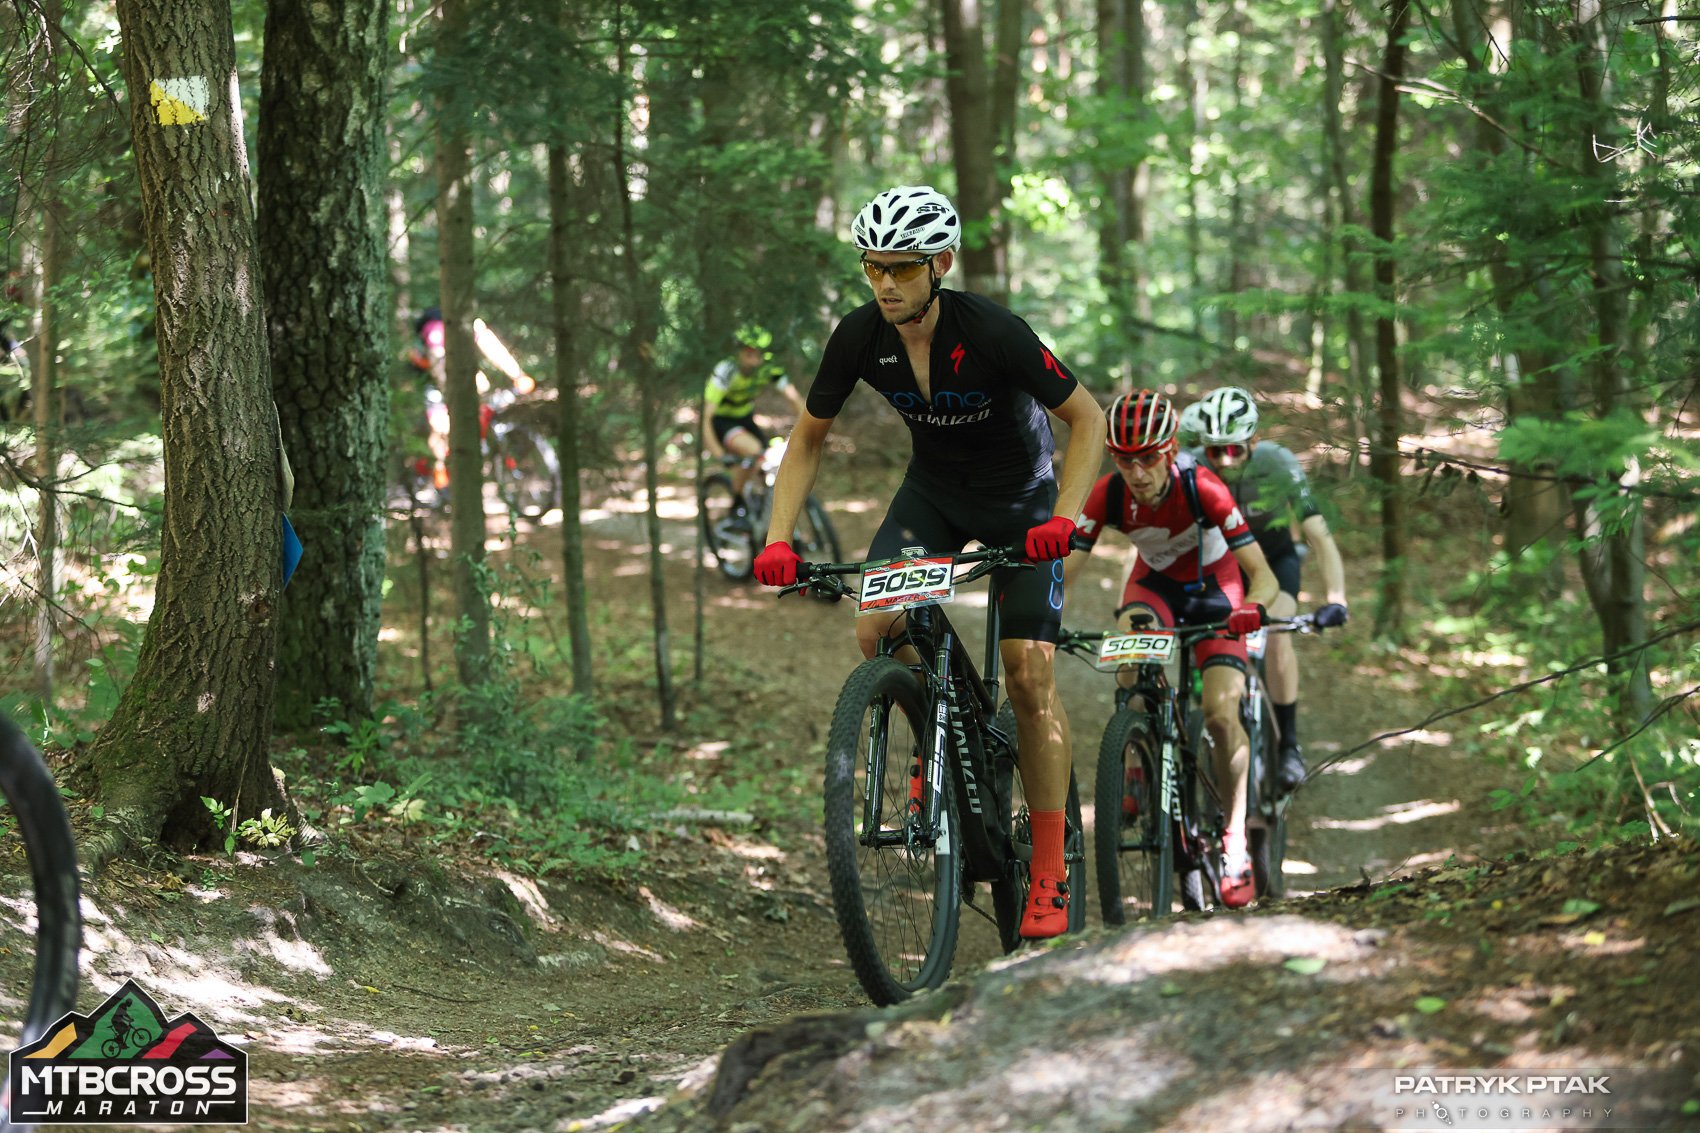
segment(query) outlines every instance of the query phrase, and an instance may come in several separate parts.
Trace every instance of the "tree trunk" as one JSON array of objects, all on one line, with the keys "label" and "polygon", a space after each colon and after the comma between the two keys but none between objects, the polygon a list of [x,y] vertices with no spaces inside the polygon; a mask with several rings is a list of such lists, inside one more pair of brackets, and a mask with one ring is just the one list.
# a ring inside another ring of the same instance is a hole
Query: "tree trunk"
[{"label": "tree trunk", "polygon": [[[1594,346],[1586,365],[1599,418],[1636,410],[1626,365],[1628,339],[1628,289],[1624,278],[1622,241],[1610,205],[1622,195],[1610,162],[1600,160],[1600,150],[1609,146],[1616,131],[1606,63],[1609,47],[1599,0],[1574,0],[1575,22],[1572,32],[1577,49],[1578,89],[1589,110],[1580,128],[1578,162],[1589,184],[1588,203],[1581,213],[1591,260],[1594,307]],[[1604,651],[1609,655],[1640,645],[1646,641],[1644,602],[1644,508],[1635,490],[1639,485],[1639,469],[1632,461],[1628,467],[1609,470],[1604,479],[1629,490],[1624,501],[1608,499],[1587,504],[1580,519],[1584,540],[1581,560],[1587,591],[1601,625]],[[1641,652],[1608,663],[1616,688],[1620,724],[1638,723],[1653,705],[1647,663]],[[1624,509],[1601,529],[1602,508]]]},{"label": "tree trunk", "polygon": [[[491,636],[490,594],[484,578],[486,527],[483,498],[481,399],[476,382],[478,367],[473,331],[474,235],[472,156],[469,132],[446,96],[441,100],[437,129],[437,159],[440,304],[445,323],[444,395],[450,421],[448,468],[450,480],[452,569],[460,623],[455,636],[455,653],[459,678],[466,688],[482,687],[490,678]],[[440,11],[440,42],[461,43],[466,39],[467,0],[443,0]]]},{"label": "tree trunk", "polygon": [[[65,221],[65,204],[58,194],[60,123],[40,119],[32,112],[29,116],[30,132],[46,139],[38,190],[20,194],[20,210],[40,215],[41,230],[39,291],[41,296],[36,358],[31,377],[31,394],[36,435],[35,469],[40,482],[36,537],[38,602],[35,621],[33,688],[44,704],[52,702],[55,689],[56,610],[59,590],[60,530],[57,484],[60,477],[58,441],[63,422],[60,410],[58,347],[61,331],[60,286],[65,280],[70,238]],[[63,5],[56,0],[46,0],[42,7],[45,49],[35,70],[40,75],[42,92],[58,92],[60,84],[59,53],[63,46],[59,32],[64,18]]]},{"label": "tree trunk", "polygon": [[[1347,233],[1359,223],[1350,188],[1348,135],[1341,110],[1345,88],[1344,65],[1344,42],[1350,8],[1340,0],[1325,0],[1322,18],[1325,71],[1324,127],[1329,200],[1332,206],[1341,264],[1339,278],[1346,294],[1354,299],[1369,293],[1364,267],[1364,257],[1357,240]],[[1373,401],[1369,376],[1371,349],[1359,303],[1351,302],[1345,306],[1342,344],[1347,370],[1343,399],[1354,423],[1352,442],[1368,432],[1369,407]],[[1358,461],[1354,458],[1348,467],[1355,470]],[[1320,394],[1320,376],[1315,387]]]},{"label": "tree trunk", "polygon": [[384,144],[388,52],[387,7],[383,0],[358,0],[333,7],[304,0],[272,0],[267,7],[258,148],[261,170],[259,209],[273,383],[296,487],[290,519],[313,558],[284,594],[279,619],[277,718],[284,728],[308,728],[318,702],[333,697],[349,719],[372,714],[385,554],[384,513],[388,443],[389,315],[383,190],[387,172]]},{"label": "tree trunk", "polygon": [[1383,566],[1376,620],[1377,635],[1396,639],[1403,634],[1405,551],[1405,506],[1401,483],[1399,445],[1402,432],[1401,391],[1396,318],[1391,312],[1397,298],[1395,264],[1391,249],[1394,238],[1394,160],[1398,146],[1398,85],[1402,80],[1411,0],[1393,0],[1384,61],[1378,83],[1372,189],[1372,232],[1381,247],[1375,258],[1375,290],[1385,312],[1376,319],[1376,358],[1379,377],[1375,436],[1371,448],[1371,469],[1381,497],[1381,538]]},{"label": "tree trunk", "polygon": [[[621,222],[621,256],[627,301],[630,305],[629,328],[622,346],[622,371],[636,376],[646,491],[646,527],[650,542],[649,559],[654,655],[661,727],[668,732],[676,727],[676,701],[671,673],[670,634],[665,599],[665,580],[658,509],[659,411],[662,381],[654,356],[656,310],[660,307],[660,296],[652,294],[642,268],[631,192],[632,170],[628,167],[626,111],[623,101],[616,109],[612,164]],[[621,8],[617,6],[615,42],[621,80],[627,79],[628,50]]]},{"label": "tree trunk", "polygon": [[572,200],[573,184],[566,147],[558,143],[548,147],[548,171],[550,202],[550,247],[556,371],[560,416],[557,446],[560,457],[562,488],[562,534],[565,577],[563,595],[567,608],[574,693],[587,698],[593,694],[593,656],[588,613],[580,485],[581,475],[579,383],[576,335],[578,300],[573,284],[571,266],[580,247],[572,238],[574,212]]},{"label": "tree trunk", "polygon": [[[963,223],[965,235],[958,260],[964,276],[962,286],[1006,303],[1008,291],[1006,249],[999,236],[1001,196],[995,151],[997,119],[986,57],[986,37],[980,0],[938,0],[945,43],[952,160],[957,180],[955,203]],[[1020,0],[993,0],[999,3],[1016,3]]]},{"label": "tree trunk", "polygon": [[163,541],[154,602],[132,681],[88,755],[97,776],[98,797],[123,838],[154,837],[186,844],[208,844],[216,833],[201,797],[215,798],[239,820],[282,802],[266,756],[273,706],[274,617],[281,579],[278,421],[272,398],[248,171],[243,142],[230,5],[206,0],[120,0],[117,6],[143,210],[157,305],[165,487]]},{"label": "tree trunk", "polygon": [[[1116,157],[1103,168],[1104,207],[1097,218],[1100,255],[1099,278],[1112,311],[1135,316],[1112,320],[1124,338],[1124,357],[1105,366],[1117,386],[1133,383],[1143,351],[1144,334],[1140,327],[1151,320],[1150,302],[1144,293],[1142,268],[1145,239],[1144,199],[1145,163],[1141,157],[1125,163]],[[1127,115],[1143,125],[1146,113],[1145,28],[1142,5],[1135,0],[1097,0],[1099,70],[1095,91],[1101,103],[1100,114],[1107,114],[1111,103],[1127,106]]]}]

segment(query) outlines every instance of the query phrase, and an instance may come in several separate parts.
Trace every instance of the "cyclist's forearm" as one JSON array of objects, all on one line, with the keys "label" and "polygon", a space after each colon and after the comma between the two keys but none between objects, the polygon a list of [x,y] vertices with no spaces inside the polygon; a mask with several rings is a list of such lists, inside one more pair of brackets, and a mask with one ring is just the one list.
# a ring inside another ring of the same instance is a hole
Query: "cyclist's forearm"
[{"label": "cyclist's forearm", "polygon": [[1346,605],[1346,594],[1343,560],[1337,545],[1322,516],[1313,516],[1304,521],[1302,532],[1319,565],[1323,578],[1325,601]]},{"label": "cyclist's forearm", "polygon": [[1070,436],[1063,455],[1063,473],[1059,480],[1055,515],[1073,519],[1079,514],[1097,478],[1103,456],[1107,425],[1103,412],[1084,387],[1077,387],[1068,400],[1053,412],[1070,427]]},{"label": "cyclist's forearm", "polygon": [[784,457],[776,476],[772,497],[768,531],[764,542],[769,544],[789,540],[817,478],[822,458],[826,430],[830,428],[830,422],[805,414],[790,436]]}]

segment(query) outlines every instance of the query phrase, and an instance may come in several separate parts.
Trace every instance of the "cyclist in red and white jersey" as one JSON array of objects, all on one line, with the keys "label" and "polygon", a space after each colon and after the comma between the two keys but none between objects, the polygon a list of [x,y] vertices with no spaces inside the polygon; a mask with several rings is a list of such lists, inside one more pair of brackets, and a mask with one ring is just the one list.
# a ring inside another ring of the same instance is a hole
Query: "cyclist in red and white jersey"
[{"label": "cyclist in red and white jersey", "polygon": [[[1108,448],[1117,470],[1095,483],[1076,521],[1079,533],[1094,544],[1108,527],[1124,533],[1138,553],[1126,582],[1116,616],[1126,628],[1139,613],[1171,626],[1227,620],[1229,634],[1202,640],[1194,646],[1194,660],[1202,675],[1204,720],[1215,747],[1214,779],[1221,789],[1226,813],[1220,897],[1231,908],[1250,904],[1254,891],[1246,834],[1246,782],[1250,743],[1238,716],[1245,690],[1246,649],[1239,636],[1262,627],[1264,608],[1279,592],[1277,581],[1229,490],[1214,474],[1178,454],[1178,415],[1167,397],[1152,390],[1140,390],[1117,398],[1109,412]],[[1065,581],[1081,568],[1089,549],[1065,559]],[[1196,483],[1197,515],[1185,489],[1189,474]]]}]

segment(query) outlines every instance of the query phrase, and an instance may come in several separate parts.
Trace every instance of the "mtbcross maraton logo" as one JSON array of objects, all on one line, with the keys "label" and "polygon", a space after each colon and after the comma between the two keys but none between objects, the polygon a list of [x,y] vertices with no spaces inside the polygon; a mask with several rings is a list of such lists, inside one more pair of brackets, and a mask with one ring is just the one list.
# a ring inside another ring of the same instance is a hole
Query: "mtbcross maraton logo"
[{"label": "mtbcross maraton logo", "polygon": [[151,1124],[181,1122],[240,1124],[247,1123],[247,1053],[223,1041],[192,1013],[167,1020],[154,999],[129,980],[88,1017],[69,1012],[39,1040],[9,1053],[10,1120],[18,1124],[117,1123]]}]

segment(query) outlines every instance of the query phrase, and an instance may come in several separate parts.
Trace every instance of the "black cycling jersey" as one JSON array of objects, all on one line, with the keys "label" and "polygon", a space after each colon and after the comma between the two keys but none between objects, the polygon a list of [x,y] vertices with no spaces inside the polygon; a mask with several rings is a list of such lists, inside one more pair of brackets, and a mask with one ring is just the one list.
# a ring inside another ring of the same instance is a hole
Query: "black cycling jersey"
[{"label": "black cycling jersey", "polygon": [[1071,372],[1045,347],[1025,320],[990,300],[968,292],[941,289],[929,360],[931,399],[923,398],[897,328],[886,321],[874,300],[848,314],[832,333],[806,402],[810,414],[825,419],[835,418],[859,380],[867,383],[902,415],[913,438],[910,473],[937,484],[1009,498],[1052,479],[1054,439],[1046,410],[1060,407],[1078,386]]}]

